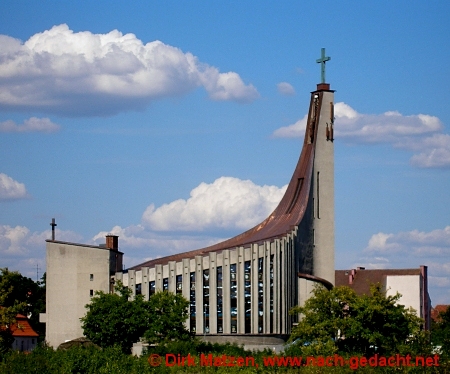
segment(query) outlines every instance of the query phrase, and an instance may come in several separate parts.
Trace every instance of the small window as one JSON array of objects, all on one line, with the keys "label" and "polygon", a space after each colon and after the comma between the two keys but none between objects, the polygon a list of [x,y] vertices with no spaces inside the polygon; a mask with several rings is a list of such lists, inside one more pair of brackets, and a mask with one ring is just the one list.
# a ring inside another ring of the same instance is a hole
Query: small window
[{"label": "small window", "polygon": [[92,274],[90,274],[90,281],[93,281],[94,279],[94,275]]},{"label": "small window", "polygon": [[91,298],[94,294],[94,290],[91,289],[90,292],[90,293]]}]

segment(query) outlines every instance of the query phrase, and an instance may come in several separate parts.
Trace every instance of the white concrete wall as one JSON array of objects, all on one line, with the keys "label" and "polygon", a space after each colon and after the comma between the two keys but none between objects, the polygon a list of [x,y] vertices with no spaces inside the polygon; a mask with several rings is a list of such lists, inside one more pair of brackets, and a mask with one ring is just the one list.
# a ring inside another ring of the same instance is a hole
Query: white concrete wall
[{"label": "white concrete wall", "polygon": [[394,296],[397,292],[402,295],[398,302],[399,305],[404,305],[408,308],[410,307],[414,308],[417,313],[417,316],[424,318],[421,314],[421,289],[420,291],[421,284],[420,279],[420,275],[399,275],[395,276],[386,276],[386,294],[389,296]]},{"label": "white concrete wall", "polygon": [[[90,290],[97,291],[109,292],[110,276],[109,260],[110,256],[109,250],[105,249],[57,242],[47,242],[47,250],[46,259],[47,263],[46,294],[46,340],[52,347],[57,348],[60,343],[83,336],[80,319],[86,312],[85,305],[91,302]],[[93,280],[91,280],[90,274],[93,274]]]},{"label": "white concrete wall", "polygon": [[321,104],[319,120],[315,136],[316,140],[313,173],[313,182],[312,186],[313,190],[314,206],[314,240],[313,263],[313,275],[325,279],[333,284],[335,283],[335,269],[334,246],[335,241],[334,226],[334,142],[327,139],[326,132],[327,124],[330,129],[333,121],[332,116],[332,107],[334,104],[334,93],[330,91],[325,91],[320,93],[313,93],[313,101],[316,94],[323,95]]}]

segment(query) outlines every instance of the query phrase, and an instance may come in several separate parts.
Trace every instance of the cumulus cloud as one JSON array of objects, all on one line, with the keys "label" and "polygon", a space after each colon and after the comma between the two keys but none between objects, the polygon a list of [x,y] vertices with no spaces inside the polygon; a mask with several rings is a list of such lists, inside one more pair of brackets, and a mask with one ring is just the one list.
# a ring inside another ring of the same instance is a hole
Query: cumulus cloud
[{"label": "cumulus cloud", "polygon": [[281,199],[287,186],[280,188],[273,186],[259,186],[248,180],[242,180],[230,177],[222,177],[209,184],[202,183],[191,191],[190,196],[187,200],[180,199],[156,208],[152,203],[143,214],[142,221],[145,226],[158,231],[178,230],[185,231],[200,231],[212,228],[226,228],[247,229],[265,219],[276,206]]},{"label": "cumulus cloud", "polygon": [[295,95],[295,90],[292,85],[286,82],[281,82],[277,84],[277,89],[280,94],[288,96],[292,96]]},{"label": "cumulus cloud", "polygon": [[428,231],[413,230],[404,232],[392,233],[379,233],[375,234],[370,238],[362,256],[354,267],[359,266],[364,266],[368,268],[417,268],[421,265],[428,265],[429,285],[433,304],[440,303],[448,303],[449,298],[448,287],[450,283],[450,226],[446,226],[445,228]]},{"label": "cumulus cloud", "polygon": [[[193,235],[182,235],[171,233],[167,235],[151,231],[140,225],[133,225],[128,227],[115,226],[109,231],[104,231],[100,232],[92,238],[93,242],[99,245],[105,243],[105,239],[106,235],[111,234],[120,236],[119,247],[126,247],[128,252],[129,249],[145,249],[146,256],[153,255],[153,257],[160,257],[164,255],[179,253],[189,250],[205,247],[216,243],[224,239],[222,238],[215,238],[207,236]],[[144,262],[152,257],[143,259]]]},{"label": "cumulus cloud", "polygon": [[[427,168],[450,167],[450,135],[442,133],[444,127],[438,117],[422,114],[405,116],[396,111],[390,111],[376,115],[359,113],[347,104],[339,101],[335,106],[335,137],[349,143],[388,143],[394,147],[415,153],[410,160],[412,166]],[[302,119],[291,125],[277,129],[273,132],[273,137],[303,137],[306,128],[307,114]]]},{"label": "cumulus cloud", "polygon": [[244,83],[238,74],[234,72],[220,73],[218,69],[201,62],[192,54],[158,41],[153,41],[145,44],[133,34],[123,34],[116,30],[103,34],[94,34],[88,31],[74,33],[67,25],[63,24],[32,36],[25,43],[5,35],[0,35],[1,50],[0,55],[0,106],[11,110],[32,109],[44,109],[48,112],[60,113],[72,115],[110,115],[125,110],[141,108],[158,99],[186,94],[198,87],[203,87],[212,100],[229,100],[239,102],[251,102],[260,96],[253,85]]},{"label": "cumulus cloud", "polygon": [[28,197],[28,195],[24,184],[16,181],[4,173],[0,173],[0,201],[5,200],[14,200],[26,198]]},{"label": "cumulus cloud", "polygon": [[[0,225],[0,254],[4,256],[26,256],[36,248],[45,248],[45,240],[51,238],[51,230],[47,230],[40,232],[31,232],[27,227],[18,225],[14,227],[7,225]],[[83,238],[79,235],[70,231],[63,231],[56,229],[56,235],[58,240],[76,242]]]},{"label": "cumulus cloud", "polygon": [[54,123],[48,118],[40,118],[32,117],[25,120],[23,124],[16,124],[13,120],[8,120],[0,123],[0,132],[42,132],[49,133],[59,131],[60,126]]}]

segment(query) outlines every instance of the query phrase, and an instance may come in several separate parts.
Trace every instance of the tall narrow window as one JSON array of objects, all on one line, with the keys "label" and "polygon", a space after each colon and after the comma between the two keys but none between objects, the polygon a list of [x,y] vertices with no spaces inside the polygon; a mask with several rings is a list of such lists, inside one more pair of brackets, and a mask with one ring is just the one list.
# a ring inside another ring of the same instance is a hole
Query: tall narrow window
[{"label": "tall narrow window", "polygon": [[149,281],[149,297],[153,296],[156,292],[156,285],[155,281],[151,281],[150,283]]},{"label": "tall narrow window", "polygon": [[317,218],[320,219],[320,207],[319,190],[319,176],[320,172],[317,172],[317,189],[316,193],[317,207]]},{"label": "tall narrow window", "polygon": [[176,293],[179,294],[177,293],[182,293],[182,275],[177,275],[176,278]]},{"label": "tall narrow window", "polygon": [[222,266],[218,266],[220,267],[217,267],[217,291],[216,289],[217,297],[217,333],[223,333],[223,283]]},{"label": "tall narrow window", "polygon": [[264,303],[263,291],[264,289],[264,259],[259,257],[258,262],[258,333],[262,333],[264,329],[263,328]]},{"label": "tall narrow window", "polygon": [[168,291],[169,286],[168,283],[168,278],[163,278],[163,291]]},{"label": "tall narrow window", "polygon": [[94,274],[90,274],[90,281],[93,281],[94,279]]},{"label": "tall narrow window", "polygon": [[204,325],[204,333],[209,333],[209,321],[209,297],[210,293],[209,286],[209,280],[210,276],[209,269],[205,269],[203,272],[203,303]]},{"label": "tall narrow window", "polygon": [[196,332],[196,306],[195,285],[195,272],[191,272],[190,275],[190,331],[194,333]]},{"label": "tall narrow window", "polygon": [[237,306],[237,279],[236,264],[232,264],[231,266],[230,264],[230,303],[231,325],[231,333],[237,333],[237,317],[238,313]]},{"label": "tall narrow window", "polygon": [[251,333],[251,315],[252,317],[251,308],[251,261],[245,261],[244,264],[244,297],[245,319],[245,333]]},{"label": "tall narrow window", "polygon": [[91,288],[90,293],[90,297],[93,297],[94,296],[94,292]]},{"label": "tall narrow window", "polygon": [[135,293],[136,295],[140,295],[142,294],[142,290],[141,286],[143,285],[139,284],[136,284],[135,287]]}]

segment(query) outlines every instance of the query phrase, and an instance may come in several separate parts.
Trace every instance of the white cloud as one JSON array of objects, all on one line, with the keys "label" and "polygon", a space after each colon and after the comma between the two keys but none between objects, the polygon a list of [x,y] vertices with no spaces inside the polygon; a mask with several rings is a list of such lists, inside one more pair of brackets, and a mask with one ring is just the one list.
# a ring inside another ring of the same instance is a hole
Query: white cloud
[{"label": "white cloud", "polygon": [[[387,143],[397,148],[416,153],[410,159],[412,166],[427,168],[437,168],[450,167],[450,135],[441,133],[445,127],[437,117],[423,114],[405,116],[396,111],[390,111],[377,115],[359,113],[348,105],[339,101],[335,106],[335,138],[340,139],[348,143]],[[282,127],[274,131],[273,136],[278,137],[303,137],[306,128],[307,114],[302,119],[289,126]]]},{"label": "white cloud", "polygon": [[303,137],[305,132],[308,115],[305,115],[304,117],[293,124],[285,127],[282,127],[274,131],[273,136],[276,137],[286,137],[288,138]]},{"label": "white cloud", "polygon": [[180,199],[156,208],[152,203],[143,214],[142,221],[145,226],[157,231],[177,230],[184,231],[200,231],[212,228],[227,228],[247,229],[265,219],[276,206],[281,199],[287,186],[280,188],[273,186],[259,186],[248,180],[242,180],[230,177],[221,177],[210,184],[202,183],[191,191],[189,200]]},{"label": "white cloud", "polygon": [[40,118],[32,117],[24,121],[24,124],[16,124],[13,120],[8,120],[0,123],[0,132],[44,132],[49,133],[59,131],[60,126],[54,123],[48,118]]},{"label": "white cloud", "polygon": [[260,96],[252,84],[245,85],[239,75],[234,72],[220,73],[216,68],[200,62],[197,57],[189,52],[185,53],[175,47],[156,41],[145,44],[133,34],[123,34],[116,30],[103,34],[93,34],[89,31],[73,32],[67,25],[63,24],[32,36],[25,43],[4,35],[0,35],[1,50],[0,55],[0,107],[17,110],[33,108],[73,115],[109,115],[125,110],[141,108],[153,101],[165,97],[182,95],[202,85],[212,100],[228,100],[240,102],[251,102]]},{"label": "white cloud", "polygon": [[286,82],[281,82],[277,84],[277,89],[280,94],[288,96],[292,96],[295,95],[295,90],[292,85]]},{"label": "white cloud", "polygon": [[[8,225],[0,225],[0,255],[9,257],[13,256],[20,257],[27,256],[38,248],[45,248],[45,240],[50,239],[51,237],[51,230],[47,230],[40,232],[31,232],[26,226],[17,226],[13,227]],[[55,234],[57,240],[72,242],[78,242],[82,241],[82,236],[71,231],[64,231],[57,229]]]},{"label": "white cloud", "polygon": [[0,200],[11,200],[27,198],[28,196],[26,189],[24,184],[16,181],[4,173],[0,173]]}]

